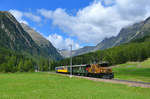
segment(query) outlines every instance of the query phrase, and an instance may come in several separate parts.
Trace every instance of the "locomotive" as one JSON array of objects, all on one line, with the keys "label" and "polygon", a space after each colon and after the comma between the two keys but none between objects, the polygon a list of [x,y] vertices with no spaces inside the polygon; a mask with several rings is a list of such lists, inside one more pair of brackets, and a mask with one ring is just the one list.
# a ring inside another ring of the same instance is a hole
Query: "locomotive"
[{"label": "locomotive", "polygon": [[64,73],[68,74],[71,72],[69,71],[72,70],[72,74],[75,75],[82,76],[95,77],[107,79],[111,79],[114,78],[114,73],[113,73],[111,68],[109,66],[108,68],[108,63],[104,62],[103,63],[97,64],[93,64],[79,65],[74,65],[73,64],[72,69],[69,69],[72,67],[68,66],[60,66],[55,68],[56,73]]}]

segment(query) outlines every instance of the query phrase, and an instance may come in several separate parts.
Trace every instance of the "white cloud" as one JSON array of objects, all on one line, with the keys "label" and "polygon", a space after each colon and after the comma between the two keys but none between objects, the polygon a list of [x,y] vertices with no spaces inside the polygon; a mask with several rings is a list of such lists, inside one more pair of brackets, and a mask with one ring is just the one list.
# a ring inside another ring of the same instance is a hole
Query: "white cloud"
[{"label": "white cloud", "polygon": [[[52,19],[54,25],[59,26],[59,28],[63,30],[64,32],[68,33],[68,35],[76,37],[82,42],[85,43],[91,43],[96,44],[103,40],[104,38],[114,36],[118,34],[121,28],[143,20],[147,17],[149,16],[150,10],[149,11],[150,5],[150,1],[146,0],[112,0],[114,4],[110,6],[104,7],[102,4],[102,0],[95,0],[93,3],[86,7],[78,11],[75,16],[69,14],[63,9],[59,8],[53,11],[51,10],[41,9],[37,11],[46,18]],[[109,2],[105,0],[104,2],[108,5],[112,3],[111,0],[109,0]]]},{"label": "white cloud", "polygon": [[51,11],[44,9],[38,9],[38,13],[39,13],[45,17],[47,18],[51,18],[52,14],[52,11]]},{"label": "white cloud", "polygon": [[113,5],[115,2],[115,0],[102,0],[102,3],[103,1],[106,6]]},{"label": "white cloud", "polygon": [[48,35],[50,36],[46,37],[56,48],[61,49],[69,49],[70,44],[72,44],[73,50],[81,48],[81,46],[73,41],[71,38],[68,38],[64,39],[61,35],[55,34],[51,34],[53,35]]},{"label": "white cloud", "polygon": [[28,22],[23,19],[23,13],[22,12],[17,10],[12,10],[12,9],[8,11],[21,23],[28,24]]},{"label": "white cloud", "polygon": [[13,15],[14,15],[15,18],[21,23],[29,24],[28,23],[28,22],[24,20],[24,17],[31,19],[33,21],[39,23],[37,22],[41,22],[41,17],[33,14],[29,12],[22,12],[18,10],[14,10],[16,9],[12,10],[12,9],[8,11]]},{"label": "white cloud", "polygon": [[41,18],[40,17],[28,12],[26,12],[25,11],[24,16],[27,17],[35,22],[41,22]]}]

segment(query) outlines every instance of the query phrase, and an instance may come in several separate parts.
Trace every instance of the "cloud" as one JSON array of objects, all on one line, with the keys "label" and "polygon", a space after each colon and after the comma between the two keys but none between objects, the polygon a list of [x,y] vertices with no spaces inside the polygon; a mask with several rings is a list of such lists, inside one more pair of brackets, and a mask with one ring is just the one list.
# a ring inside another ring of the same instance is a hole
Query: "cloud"
[{"label": "cloud", "polygon": [[13,15],[14,15],[15,18],[21,23],[29,24],[28,23],[28,22],[24,20],[24,17],[28,18],[33,21],[38,23],[41,22],[41,17],[33,14],[29,12],[24,12],[17,10],[13,9],[15,10],[12,9],[8,11]]},{"label": "cloud", "polygon": [[[115,0],[103,0],[100,2],[103,2],[105,6],[107,6],[115,4]],[[98,1],[99,3],[99,0],[97,0]]]},{"label": "cloud", "polygon": [[8,11],[21,23],[28,24],[28,22],[23,19],[23,13],[22,12],[17,10],[12,10],[12,9]]},{"label": "cloud", "polygon": [[45,9],[39,9],[36,11],[42,15],[47,18],[51,18],[53,12]]},{"label": "cloud", "polygon": [[[39,13],[46,18],[51,19],[54,25],[58,26],[59,28],[69,35],[75,37],[77,37],[79,41],[80,41],[83,43],[91,43],[96,44],[103,40],[103,39],[107,37],[116,36],[119,32],[121,28],[143,20],[150,15],[150,1],[146,0],[108,0],[110,1],[105,0],[95,0],[94,2],[90,4],[86,7],[78,10],[79,11],[75,14],[77,15],[72,15],[69,13],[67,13],[65,9],[59,8],[58,8],[55,10],[54,11],[45,9],[39,9],[38,12]],[[104,6],[102,3],[102,1],[107,5],[111,5],[109,6]],[[112,4],[113,2],[113,6]]]},{"label": "cloud", "polygon": [[62,36],[55,33],[55,34],[50,35],[47,37],[46,37],[56,48],[61,49],[71,49],[69,48],[70,44],[71,44],[73,48],[73,50],[81,48],[81,46],[73,41],[71,38],[66,38],[66,39],[62,37]]},{"label": "cloud", "polygon": [[25,11],[24,16],[27,17],[35,22],[41,22],[41,18],[38,16],[31,14],[33,13],[26,12]]}]

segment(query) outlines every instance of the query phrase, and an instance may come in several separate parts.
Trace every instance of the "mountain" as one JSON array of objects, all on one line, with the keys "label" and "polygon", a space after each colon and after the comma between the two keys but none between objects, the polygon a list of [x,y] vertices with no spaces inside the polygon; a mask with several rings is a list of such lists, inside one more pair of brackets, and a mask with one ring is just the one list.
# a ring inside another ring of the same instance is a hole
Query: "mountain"
[{"label": "mountain", "polygon": [[[34,41],[30,35],[23,29],[21,25],[15,18],[12,14],[6,11],[0,11],[0,47],[2,48],[6,48],[11,49],[18,52],[24,53],[28,53],[32,55],[39,55],[45,57],[50,57],[55,59],[59,59],[61,57],[57,51],[53,47],[54,51],[52,53],[48,53],[48,51],[46,51]],[[54,57],[55,56],[57,57]]]},{"label": "mountain", "polygon": [[[76,56],[87,53],[93,51],[93,49],[96,47],[92,46],[85,46],[85,47],[75,50],[72,51],[72,56]],[[70,57],[70,51],[69,51],[65,49],[61,50],[59,50],[59,52],[62,56],[66,58],[69,57]]]},{"label": "mountain", "polygon": [[[70,56],[70,51],[66,49],[59,50],[58,48],[58,52],[65,58],[71,57]],[[74,51],[72,51],[72,55],[74,55]]]},{"label": "mountain", "polygon": [[35,30],[31,28],[27,25],[23,23],[21,23],[21,25],[23,28],[31,37],[35,42],[43,51],[49,55],[54,58],[58,57],[58,59],[62,57],[57,51],[55,47],[52,45],[50,41],[49,41],[45,38],[39,33],[35,31]]},{"label": "mountain", "polygon": [[93,46],[85,46],[85,47],[75,50],[74,51],[74,56],[76,56],[90,52],[96,47]]},{"label": "mountain", "polygon": [[103,41],[98,44],[97,45],[95,49],[93,50],[105,49],[110,48],[114,46],[118,46],[118,45],[130,42],[130,41],[135,39],[144,37],[145,36],[150,34],[150,17],[148,18],[144,21],[137,23],[136,23],[132,25],[121,29],[120,33],[115,37],[107,38],[103,40]]},{"label": "mountain", "polygon": [[23,50],[31,53],[38,53],[39,49],[39,48],[36,44],[28,34],[28,33],[25,32],[22,27],[17,21],[9,12],[1,11],[0,12],[0,46],[3,47],[12,49],[18,51],[18,50],[23,51]]}]

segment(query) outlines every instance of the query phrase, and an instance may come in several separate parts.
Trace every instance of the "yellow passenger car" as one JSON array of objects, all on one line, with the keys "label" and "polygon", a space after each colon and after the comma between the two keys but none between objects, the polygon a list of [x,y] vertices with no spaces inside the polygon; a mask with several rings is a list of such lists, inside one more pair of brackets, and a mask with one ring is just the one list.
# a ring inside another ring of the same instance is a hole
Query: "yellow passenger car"
[{"label": "yellow passenger car", "polygon": [[61,67],[56,67],[55,70],[57,73],[67,73],[68,71],[67,67],[65,66],[59,66]]}]

